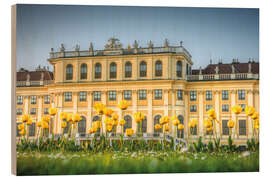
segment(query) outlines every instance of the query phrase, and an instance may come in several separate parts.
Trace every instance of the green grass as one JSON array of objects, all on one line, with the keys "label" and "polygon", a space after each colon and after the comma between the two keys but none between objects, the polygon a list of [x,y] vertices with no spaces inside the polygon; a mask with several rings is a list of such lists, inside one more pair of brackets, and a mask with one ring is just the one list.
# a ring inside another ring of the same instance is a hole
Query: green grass
[{"label": "green grass", "polygon": [[229,153],[220,153],[216,152],[210,153],[170,152],[143,151],[137,152],[108,152],[102,153],[80,152],[67,152],[55,151],[53,152],[17,152],[17,175],[57,175],[92,174],[119,174],[126,173],[130,174],[135,173],[180,173],[203,172],[254,172],[259,171],[259,152]]}]

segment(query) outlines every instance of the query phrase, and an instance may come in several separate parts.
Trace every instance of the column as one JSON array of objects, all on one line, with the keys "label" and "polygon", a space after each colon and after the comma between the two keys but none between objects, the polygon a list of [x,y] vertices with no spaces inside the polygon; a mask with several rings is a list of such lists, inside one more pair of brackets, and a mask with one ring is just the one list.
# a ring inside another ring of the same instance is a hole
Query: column
[{"label": "column", "polygon": [[25,99],[24,102],[24,114],[28,114],[29,110],[29,96],[25,96],[24,99]]},{"label": "column", "polygon": [[[248,105],[254,107],[254,98],[253,89],[252,91],[251,89],[247,91],[248,95]],[[247,120],[248,128],[247,126],[248,137],[252,137],[252,130],[253,132],[252,126],[252,122],[253,120],[248,116],[247,115]],[[257,109],[256,110],[257,112]]]},{"label": "column", "polygon": [[88,96],[87,103],[88,101],[87,109],[88,109],[87,114],[86,125],[86,129],[88,133],[88,129],[91,127],[92,117],[92,103],[93,97],[92,99],[93,93],[94,92],[87,92]]},{"label": "column", "polygon": [[40,121],[41,120],[42,112],[42,96],[37,96],[38,98],[38,117],[37,121]]},{"label": "column", "polygon": [[[214,91],[215,101],[215,110],[217,115],[217,119],[220,120],[220,121],[222,124],[220,117],[219,119],[220,115],[220,111],[219,113],[220,107],[219,94],[222,93],[218,90],[216,91]],[[220,130],[221,124],[218,124],[216,122],[217,127],[216,125],[216,132],[218,137],[220,137]]]},{"label": "column", "polygon": [[153,134],[153,127],[154,129],[153,125],[152,112],[152,90],[150,89],[148,90],[147,91],[147,95],[148,107],[147,109],[148,113],[147,124],[147,132]]},{"label": "column", "polygon": [[[101,94],[101,100],[102,104],[107,105],[107,91],[102,91]],[[103,128],[102,132],[105,132],[105,128],[104,117],[102,120],[102,128]]]},{"label": "column", "polygon": [[[231,107],[235,106],[236,104],[236,90],[232,90],[230,91],[231,95]],[[237,130],[238,129],[237,126],[236,117],[234,113],[232,112],[231,111],[232,118],[230,119],[234,120],[235,124],[235,128],[233,129]],[[235,132],[236,131],[232,132],[234,135]],[[232,137],[234,137],[233,135]]]},{"label": "column", "polygon": [[73,95],[73,113],[77,113],[78,111],[78,102],[77,104],[78,100],[78,92],[74,92],[72,93]]},{"label": "column", "polygon": [[199,126],[198,130],[199,130],[198,134],[199,136],[203,136],[203,126],[204,128],[203,124],[204,116],[203,118],[204,110],[203,97],[204,91],[198,91],[199,99],[199,105],[198,109],[199,113]]},{"label": "column", "polygon": [[[137,104],[137,95],[138,91],[136,90],[132,90],[132,108],[133,114],[137,112],[138,109]],[[137,124],[134,119],[132,122],[132,127],[135,127],[134,131],[135,129],[136,131]],[[147,122],[149,118],[147,115],[147,114],[144,115],[147,116]]]},{"label": "column", "polygon": [[187,139],[189,135],[189,130],[188,126],[189,118],[188,114],[189,112],[189,106],[188,101],[189,95],[189,91],[184,91],[183,95],[184,94],[185,107],[184,122],[184,137]]},{"label": "column", "polygon": [[[164,116],[169,116],[168,110],[169,112],[168,103],[168,89],[164,89],[166,90],[163,90],[164,94]],[[171,126],[173,126],[171,122],[170,124],[169,122],[170,130],[175,129]],[[173,132],[171,131],[170,131],[171,133]]]},{"label": "column", "polygon": [[[58,93],[58,118],[59,116],[58,120],[60,117],[60,113],[64,111],[63,108],[63,92],[59,92],[61,93]],[[57,123],[58,134],[59,133],[61,133],[61,123],[60,119]]]}]

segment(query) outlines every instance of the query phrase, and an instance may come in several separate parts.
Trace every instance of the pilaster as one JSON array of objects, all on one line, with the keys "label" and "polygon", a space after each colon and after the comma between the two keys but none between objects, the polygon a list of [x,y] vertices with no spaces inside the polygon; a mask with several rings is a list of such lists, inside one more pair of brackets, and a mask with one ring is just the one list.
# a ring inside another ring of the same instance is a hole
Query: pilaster
[{"label": "pilaster", "polygon": [[153,132],[153,127],[154,129],[153,125],[152,112],[152,91],[150,88],[148,91],[147,89],[147,94],[148,106],[148,110],[147,125],[147,132],[152,134]]}]

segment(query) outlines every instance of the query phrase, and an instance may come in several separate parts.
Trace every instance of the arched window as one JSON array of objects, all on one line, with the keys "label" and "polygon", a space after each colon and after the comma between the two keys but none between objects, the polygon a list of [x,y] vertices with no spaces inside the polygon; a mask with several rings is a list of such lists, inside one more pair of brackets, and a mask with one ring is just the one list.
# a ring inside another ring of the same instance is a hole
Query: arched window
[{"label": "arched window", "polygon": [[78,132],[80,135],[81,136],[85,136],[86,130],[86,118],[83,116],[80,117],[82,118],[78,123]]},{"label": "arched window", "polygon": [[132,65],[129,61],[125,63],[125,76],[126,78],[130,78],[132,75]]},{"label": "arched window", "polygon": [[146,77],[147,73],[147,65],[145,61],[142,61],[140,64],[140,77]]},{"label": "arched window", "polygon": [[116,76],[117,66],[115,62],[112,62],[110,65],[110,78],[116,78]]},{"label": "arched window", "polygon": [[81,64],[80,79],[87,79],[87,64],[83,63],[84,64]]},{"label": "arched window", "polygon": [[162,76],[162,63],[159,59],[157,62],[156,60],[155,67],[155,76]]},{"label": "arched window", "polygon": [[101,77],[102,67],[100,63],[96,63],[95,66],[95,79],[100,79]]},{"label": "arched window", "polygon": [[[180,130],[177,128],[177,137],[180,138],[184,138],[184,129]],[[178,115],[178,120],[181,122],[179,123],[184,125],[184,119],[182,115]]]},{"label": "arched window", "polygon": [[73,65],[72,64],[68,64],[66,67],[66,80],[72,80],[73,78]]},{"label": "arched window", "polygon": [[176,71],[177,77],[182,77],[182,62],[181,61],[177,61],[176,67]]},{"label": "arched window", "polygon": [[142,121],[142,131],[143,133],[147,133],[147,118],[145,115],[144,118]]},{"label": "arched window", "polygon": [[159,136],[159,133],[162,132],[162,129],[158,130],[155,129],[155,125],[160,123],[160,120],[161,116],[160,115],[156,115],[154,118],[154,136]]},{"label": "arched window", "polygon": [[124,119],[126,122],[124,126],[124,134],[126,131],[126,129],[132,128],[132,119],[130,115],[126,115],[125,117],[124,115]]},{"label": "arched window", "polygon": [[[94,116],[92,122],[92,123],[96,121],[99,121],[100,119],[100,117],[98,116]],[[100,129],[99,127],[97,133],[100,133]]]}]

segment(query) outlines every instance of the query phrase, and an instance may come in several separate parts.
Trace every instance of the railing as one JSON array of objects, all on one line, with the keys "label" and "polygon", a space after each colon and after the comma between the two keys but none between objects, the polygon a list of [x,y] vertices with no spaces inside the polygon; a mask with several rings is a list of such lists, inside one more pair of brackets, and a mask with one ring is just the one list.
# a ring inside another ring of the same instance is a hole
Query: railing
[{"label": "railing", "polygon": [[16,87],[20,87],[33,86],[41,86],[51,84],[55,81],[51,80],[47,80],[49,81],[45,80],[47,81],[17,81],[16,83]]},{"label": "railing", "polygon": [[259,75],[258,74],[246,73],[236,73],[234,74],[217,74],[199,75],[187,75],[187,80],[190,81],[206,81],[223,80],[238,80],[253,79],[257,80],[259,79]]}]

